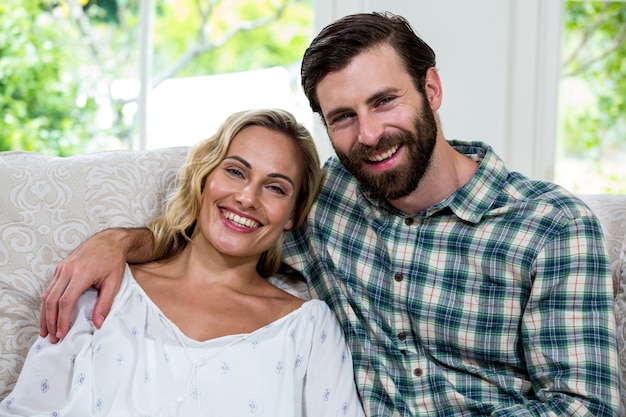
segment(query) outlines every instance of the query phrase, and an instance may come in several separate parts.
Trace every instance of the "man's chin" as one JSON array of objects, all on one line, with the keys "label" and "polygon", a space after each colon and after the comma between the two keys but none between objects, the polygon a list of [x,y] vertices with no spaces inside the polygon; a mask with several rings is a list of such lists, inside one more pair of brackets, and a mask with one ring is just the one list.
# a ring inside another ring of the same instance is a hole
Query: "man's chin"
[{"label": "man's chin", "polygon": [[394,190],[391,190],[391,186],[388,181],[383,181],[379,178],[375,179],[371,177],[367,177],[359,180],[360,187],[364,194],[370,198],[375,200],[382,201],[387,200],[389,196],[389,192]]}]

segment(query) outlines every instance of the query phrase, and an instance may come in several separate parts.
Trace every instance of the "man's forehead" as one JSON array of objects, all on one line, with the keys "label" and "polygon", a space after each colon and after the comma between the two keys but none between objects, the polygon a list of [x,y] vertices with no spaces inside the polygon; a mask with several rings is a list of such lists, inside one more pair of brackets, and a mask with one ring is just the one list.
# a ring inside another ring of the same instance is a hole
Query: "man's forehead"
[{"label": "man's forehead", "polygon": [[[392,57],[388,51],[368,50],[356,56],[342,69],[330,72],[323,77],[318,84],[316,90],[320,105],[326,113],[330,106],[339,107],[347,105],[351,102],[357,101],[362,102],[370,100],[382,94],[406,89],[408,83],[412,83],[412,79],[397,55]],[[392,48],[388,48],[393,52]]]}]

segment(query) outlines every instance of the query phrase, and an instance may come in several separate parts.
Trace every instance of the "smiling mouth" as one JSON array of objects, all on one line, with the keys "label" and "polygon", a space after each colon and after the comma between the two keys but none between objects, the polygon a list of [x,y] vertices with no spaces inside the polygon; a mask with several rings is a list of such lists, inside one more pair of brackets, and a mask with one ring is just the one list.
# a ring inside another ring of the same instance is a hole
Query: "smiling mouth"
[{"label": "smiling mouth", "polygon": [[382,153],[370,156],[367,159],[368,162],[376,163],[381,162],[387,159],[388,159],[395,154],[400,147],[400,145],[395,145]]},{"label": "smiling mouth", "polygon": [[238,226],[252,229],[253,228],[257,228],[263,225],[248,218],[242,217],[234,213],[222,209],[221,212],[224,217],[230,221]]}]

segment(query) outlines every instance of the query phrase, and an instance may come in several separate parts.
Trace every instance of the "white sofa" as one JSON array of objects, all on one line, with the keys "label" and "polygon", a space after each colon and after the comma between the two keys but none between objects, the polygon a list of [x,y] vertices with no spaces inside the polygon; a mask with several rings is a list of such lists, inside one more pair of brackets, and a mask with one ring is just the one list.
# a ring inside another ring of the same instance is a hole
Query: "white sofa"
[{"label": "white sofa", "polygon": [[[56,264],[85,239],[98,231],[115,226],[142,226],[162,208],[162,202],[173,186],[177,170],[184,160],[188,148],[181,147],[147,151],[112,151],[66,158],[60,158],[25,152],[0,152],[0,399],[4,398],[13,387],[28,349],[37,335],[40,298]],[[626,387],[626,254],[626,195],[588,195],[582,197],[600,218],[606,237],[606,243],[612,266],[615,291],[615,310],[619,337],[623,387]],[[626,389],[622,388],[622,408],[626,411]]]}]

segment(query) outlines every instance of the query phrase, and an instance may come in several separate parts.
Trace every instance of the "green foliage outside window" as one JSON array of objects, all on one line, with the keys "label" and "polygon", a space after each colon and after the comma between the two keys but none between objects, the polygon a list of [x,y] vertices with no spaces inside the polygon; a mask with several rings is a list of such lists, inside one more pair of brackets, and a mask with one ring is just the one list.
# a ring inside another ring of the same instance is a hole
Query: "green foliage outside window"
[{"label": "green foliage outside window", "polygon": [[[128,104],[135,101],[136,97],[121,97],[115,93],[115,80],[137,79],[139,71],[139,27],[140,0],[3,0],[0,4],[0,150],[29,150],[64,156],[103,149],[112,145],[130,147],[135,135],[135,118],[127,114]],[[312,13],[310,0],[154,0],[152,88],[170,77],[196,76],[289,65],[299,61],[311,37]]]},{"label": "green foliage outside window", "polygon": [[[626,192],[626,179],[609,171],[612,160],[626,157],[626,1],[566,1],[564,7],[564,28],[562,46],[562,86],[569,89],[569,102],[562,101],[560,107],[560,117],[559,146],[563,157],[577,158],[588,161],[595,175],[602,176],[607,186],[596,192]],[[624,165],[625,161],[615,161],[613,166]],[[562,97],[568,92],[561,91]]]},{"label": "green foliage outside window", "polygon": [[[135,135],[135,119],[124,112],[136,97],[118,97],[112,92],[115,80],[137,78],[139,63],[139,0],[3,0],[0,4],[0,150],[24,149],[59,155],[68,155],[96,150],[117,141],[129,148]],[[152,87],[169,78],[249,70],[298,62],[312,35],[312,13],[310,0],[154,0]],[[564,5],[563,80],[575,80],[583,86],[588,96],[582,104],[561,103],[559,139],[560,147],[565,155],[592,157],[600,168],[604,157],[626,147],[626,2],[566,1]]]},{"label": "green foliage outside window", "polygon": [[95,107],[94,97],[82,88],[80,77],[81,67],[75,64],[80,61],[79,49],[68,40],[73,29],[41,9],[41,2],[34,0],[3,0],[0,4],[0,150],[23,149],[65,155],[79,149],[81,142],[92,134],[89,127],[94,125]]}]

